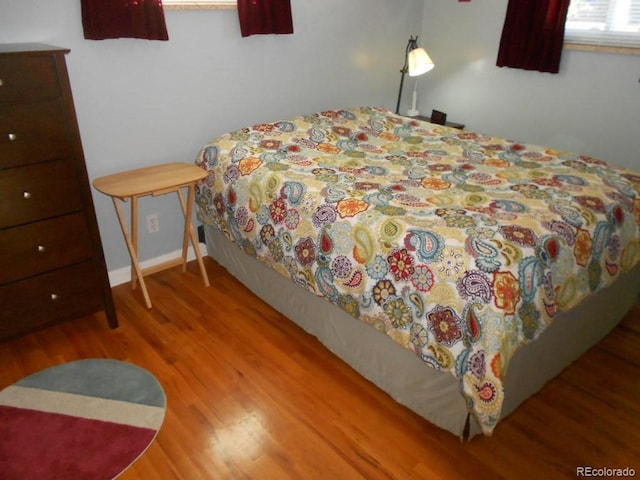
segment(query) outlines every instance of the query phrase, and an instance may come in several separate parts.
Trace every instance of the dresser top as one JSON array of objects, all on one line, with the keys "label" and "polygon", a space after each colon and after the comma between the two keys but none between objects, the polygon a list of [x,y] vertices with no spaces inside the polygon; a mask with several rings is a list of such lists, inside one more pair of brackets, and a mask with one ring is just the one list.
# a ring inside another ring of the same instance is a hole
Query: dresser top
[{"label": "dresser top", "polygon": [[35,54],[48,53],[68,53],[70,50],[66,48],[59,47],[41,43],[0,43],[0,55],[13,54],[26,54],[31,53]]}]

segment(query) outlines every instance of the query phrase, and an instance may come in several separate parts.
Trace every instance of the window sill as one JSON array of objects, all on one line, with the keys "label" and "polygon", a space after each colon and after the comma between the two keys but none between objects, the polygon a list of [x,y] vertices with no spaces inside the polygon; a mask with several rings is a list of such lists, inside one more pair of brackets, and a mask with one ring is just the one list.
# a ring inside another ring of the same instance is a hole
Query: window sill
[{"label": "window sill", "polygon": [[633,47],[622,47],[610,46],[594,45],[571,43],[564,43],[564,48],[572,50],[576,50],[594,52],[603,52],[623,54],[631,54],[640,55],[640,47],[637,48]]},{"label": "window sill", "polygon": [[237,9],[237,5],[223,4],[213,4],[191,3],[185,3],[183,4],[163,4],[164,10],[233,10]]}]

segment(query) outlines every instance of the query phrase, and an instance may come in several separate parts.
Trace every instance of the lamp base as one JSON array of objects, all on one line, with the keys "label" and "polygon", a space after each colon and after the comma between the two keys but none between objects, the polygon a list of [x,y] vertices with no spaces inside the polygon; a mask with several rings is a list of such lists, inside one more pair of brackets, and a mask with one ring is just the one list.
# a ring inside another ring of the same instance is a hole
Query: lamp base
[{"label": "lamp base", "polygon": [[414,117],[419,115],[419,111],[416,109],[410,109],[407,111],[407,115],[410,117]]}]

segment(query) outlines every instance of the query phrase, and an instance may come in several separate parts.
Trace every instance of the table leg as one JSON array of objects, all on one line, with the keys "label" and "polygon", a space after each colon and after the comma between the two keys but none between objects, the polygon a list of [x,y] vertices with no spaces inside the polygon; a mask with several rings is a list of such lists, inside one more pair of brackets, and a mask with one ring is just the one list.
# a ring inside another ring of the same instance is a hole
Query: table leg
[{"label": "table leg", "polygon": [[202,258],[196,233],[191,221],[195,195],[195,187],[193,184],[188,186],[188,198],[186,203],[181,190],[178,190],[178,194],[183,212],[185,217],[185,228],[183,242],[183,271],[186,270],[186,265],[189,239],[190,239],[197,259],[203,282],[206,287],[210,286],[208,277]]},{"label": "table leg", "polygon": [[185,220],[183,237],[182,248],[182,260],[183,258],[182,271],[184,272],[186,271],[186,267],[188,256],[188,250],[190,237],[189,233],[190,229],[189,230],[191,211],[190,204],[189,202],[191,198],[191,186],[188,186],[188,199],[186,205],[185,203],[182,191],[181,189],[177,190],[180,201],[183,213]]},{"label": "table leg", "polygon": [[[138,246],[138,197],[134,196],[131,199],[131,240],[132,246],[137,258]],[[138,278],[136,270],[133,267],[131,270],[131,279],[132,289],[136,290],[137,284],[137,278]]]},{"label": "table leg", "polygon": [[[139,280],[140,285],[145,301],[147,308],[153,308],[146,287],[141,270],[137,256],[136,249],[128,230],[124,213],[118,199],[113,196],[113,202],[118,218],[132,261],[132,269],[135,273],[135,275]],[[134,233],[138,229],[133,227]],[[133,277],[134,273],[132,271],[132,279],[136,277]],[[132,204],[132,210],[133,208],[133,202]]]}]

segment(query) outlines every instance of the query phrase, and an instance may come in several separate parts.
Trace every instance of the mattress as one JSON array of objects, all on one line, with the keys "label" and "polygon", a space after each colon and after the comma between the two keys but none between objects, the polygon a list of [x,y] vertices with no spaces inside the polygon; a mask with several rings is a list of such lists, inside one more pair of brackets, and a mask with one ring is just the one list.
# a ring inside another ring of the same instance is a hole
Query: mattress
[{"label": "mattress", "polygon": [[[386,392],[400,404],[410,409],[433,424],[466,441],[483,432],[470,412],[459,390],[459,382],[449,374],[432,368],[409,350],[401,347],[387,336],[319,297],[307,291],[248,255],[230,240],[215,226],[205,225],[205,234],[208,254],[255,294],[313,336],[361,375]],[[504,418],[587,350],[610,332],[635,302],[640,288],[640,271],[636,270],[623,275],[618,285],[604,289],[570,312],[563,312],[539,339],[520,349],[513,358],[504,382],[505,398],[500,419]]]},{"label": "mattress", "polygon": [[[328,111],[250,127],[219,137],[203,147],[196,162],[210,173],[197,190],[198,218],[217,229],[247,255],[293,284],[292,300],[305,290],[332,307],[328,318],[341,317],[330,344],[343,334],[344,324],[356,324],[361,340],[352,336],[339,354],[358,363],[375,342],[385,344],[442,377],[458,391],[457,405],[426,400],[442,413],[449,408],[462,411],[447,429],[460,433],[460,421],[488,435],[519,398],[514,390],[536,391],[541,358],[519,366],[528,378],[509,386],[518,351],[544,351],[543,334],[558,348],[549,370],[555,372],[609,330],[621,316],[596,300],[604,290],[617,295],[624,290],[607,286],[635,284],[635,269],[640,257],[636,197],[640,176],[592,158],[470,132],[463,132],[395,115],[383,109],[366,107]],[[573,311],[575,340],[552,335],[569,323],[556,321]],[[615,307],[623,310],[635,296],[632,289]],[[414,390],[424,386],[424,372],[413,378]],[[430,392],[446,387],[427,384]],[[439,414],[429,410],[424,416],[431,418]],[[310,324],[308,330],[326,328]]]}]

